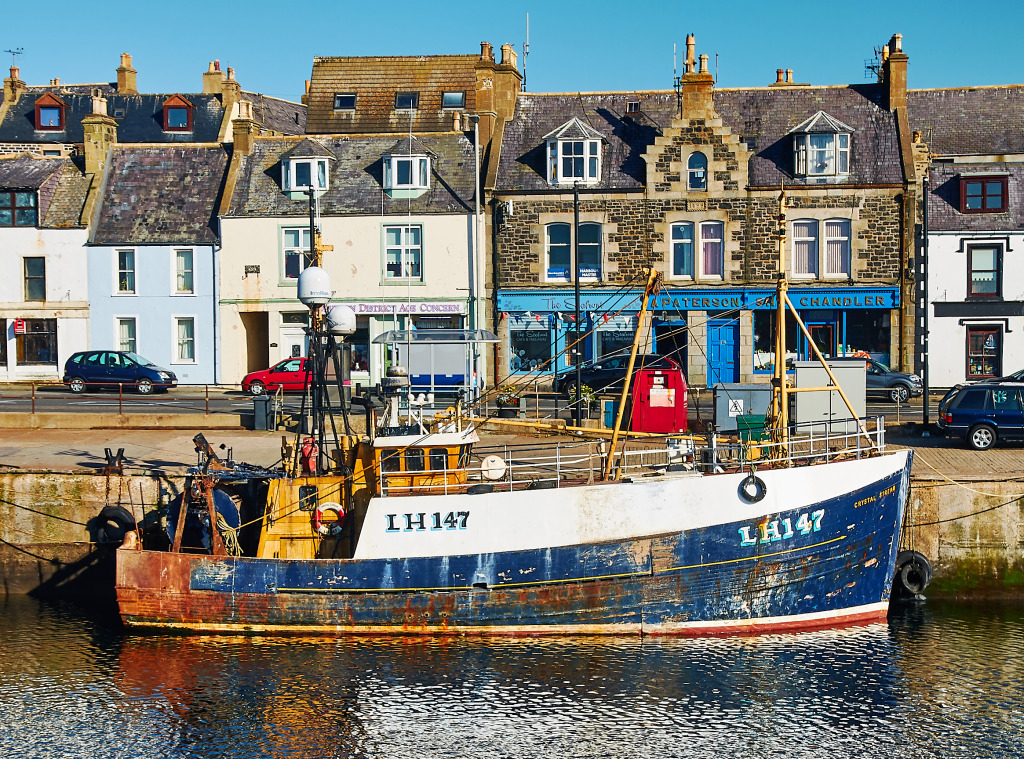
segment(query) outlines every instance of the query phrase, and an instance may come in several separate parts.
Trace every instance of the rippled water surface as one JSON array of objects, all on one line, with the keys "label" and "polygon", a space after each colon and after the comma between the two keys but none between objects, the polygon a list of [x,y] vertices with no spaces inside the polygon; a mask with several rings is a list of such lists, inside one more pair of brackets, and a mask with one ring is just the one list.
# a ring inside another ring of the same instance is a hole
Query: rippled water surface
[{"label": "rippled water surface", "polygon": [[895,611],[889,624],[817,633],[706,640],[571,639],[271,638],[196,638],[125,635],[116,621],[87,614],[75,607],[13,597],[0,605],[0,757],[25,757],[667,757],[1020,757],[1024,746],[1024,611],[1015,607],[960,608],[933,604]]}]

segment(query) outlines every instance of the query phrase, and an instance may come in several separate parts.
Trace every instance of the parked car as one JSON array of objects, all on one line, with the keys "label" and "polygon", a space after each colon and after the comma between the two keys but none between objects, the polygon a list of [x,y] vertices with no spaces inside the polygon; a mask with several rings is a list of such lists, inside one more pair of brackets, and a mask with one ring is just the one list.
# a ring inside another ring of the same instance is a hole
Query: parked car
[{"label": "parked car", "polygon": [[976,450],[985,450],[992,447],[998,439],[1024,439],[1024,400],[1022,396],[1024,385],[1014,385],[1009,383],[992,382],[984,383],[960,384],[951,389],[939,403],[937,427],[946,435],[964,437],[969,445]]},{"label": "parked car", "polygon": [[73,393],[79,394],[91,388],[114,388],[131,384],[139,394],[150,394],[156,389],[165,391],[177,386],[177,377],[173,372],[158,366],[144,357],[132,352],[93,350],[73,353],[65,364],[63,381]]},{"label": "parked car", "polygon": [[242,380],[242,391],[255,395],[261,395],[269,391],[273,392],[280,388],[287,392],[292,391],[304,391],[307,385],[306,358],[289,358],[281,361],[267,369],[249,373]]},{"label": "parked car", "polygon": [[828,360],[833,361],[863,361],[866,365],[866,395],[875,397],[882,396],[893,402],[905,403],[909,398],[921,396],[923,392],[923,382],[920,376],[910,373],[895,371],[883,363],[870,358],[837,357]]},{"label": "parked car", "polygon": [[1024,369],[1010,374],[989,380],[981,380],[981,382],[1001,383],[1004,382],[1024,382]]},{"label": "parked car", "polygon": [[[581,381],[596,392],[609,391],[621,391],[629,360],[629,353],[609,355],[585,364],[581,368]],[[636,355],[634,366],[634,372],[640,369],[677,369],[681,365],[672,358],[655,354]],[[576,382],[576,368],[570,368],[556,377],[554,387],[555,391],[569,398],[573,394]]]}]

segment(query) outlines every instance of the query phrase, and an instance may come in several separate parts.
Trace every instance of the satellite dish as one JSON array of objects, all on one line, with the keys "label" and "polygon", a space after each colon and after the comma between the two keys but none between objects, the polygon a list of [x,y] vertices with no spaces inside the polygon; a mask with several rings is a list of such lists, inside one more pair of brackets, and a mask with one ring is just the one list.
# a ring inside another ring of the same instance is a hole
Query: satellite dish
[{"label": "satellite dish", "polygon": [[330,307],[327,312],[327,318],[330,334],[340,337],[350,336],[356,331],[357,325],[356,315],[353,309],[346,305],[337,304]]},{"label": "satellite dish", "polygon": [[332,293],[329,275],[326,270],[320,267],[310,266],[303,270],[298,277],[298,299],[306,306],[311,309],[325,305],[330,301]]},{"label": "satellite dish", "polygon": [[499,480],[504,477],[507,467],[506,463],[502,457],[494,454],[490,454],[482,459],[480,469],[481,474],[485,479],[493,481]]}]

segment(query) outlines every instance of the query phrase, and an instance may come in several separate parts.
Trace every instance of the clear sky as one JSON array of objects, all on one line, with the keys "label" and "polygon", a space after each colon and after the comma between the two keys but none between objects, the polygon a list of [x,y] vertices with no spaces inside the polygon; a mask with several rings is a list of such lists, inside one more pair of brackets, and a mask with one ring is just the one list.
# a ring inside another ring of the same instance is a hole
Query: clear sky
[{"label": "clear sky", "polygon": [[[243,89],[298,101],[315,56],[358,55],[478,54],[480,41],[514,44],[521,64],[529,12],[529,55],[526,61],[527,89],[538,92],[668,89],[672,86],[674,44],[680,73],[688,32],[696,34],[697,54],[708,53],[720,87],[767,85],[774,81],[776,68],[793,68],[796,82],[835,84],[866,82],[865,64],[893,33],[902,32],[911,88],[1024,83],[1020,36],[1024,28],[1024,3],[1002,1],[969,3],[935,0],[916,3],[868,0],[844,3],[796,0],[715,3],[649,2],[642,0],[578,0],[574,2],[409,2],[402,0],[349,2],[296,0],[224,2],[187,0],[91,3],[80,0],[51,0],[38,6],[30,2],[7,3],[0,18],[0,50],[23,49],[16,61],[27,84],[47,84],[53,77],[69,84],[114,81],[120,53],[131,52],[140,91],[158,93],[201,91],[201,74],[214,58],[233,68]],[[6,73],[12,57],[0,51],[0,70]]]}]

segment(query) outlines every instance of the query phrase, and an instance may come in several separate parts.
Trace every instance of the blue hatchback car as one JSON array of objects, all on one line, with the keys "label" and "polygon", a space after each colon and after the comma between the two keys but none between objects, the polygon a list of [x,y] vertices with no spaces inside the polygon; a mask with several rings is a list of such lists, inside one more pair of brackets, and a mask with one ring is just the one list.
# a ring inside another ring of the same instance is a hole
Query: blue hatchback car
[{"label": "blue hatchback car", "polygon": [[998,439],[1024,439],[1024,383],[991,381],[993,382],[954,386],[939,403],[937,424],[944,434],[965,437],[969,445],[976,450],[990,449]]},{"label": "blue hatchback car", "polygon": [[155,389],[166,390],[177,386],[177,379],[175,374],[132,352],[108,351],[81,351],[72,355],[65,364],[63,381],[73,393],[79,394],[92,387],[115,389],[120,386],[131,386],[141,394],[151,394]]}]

